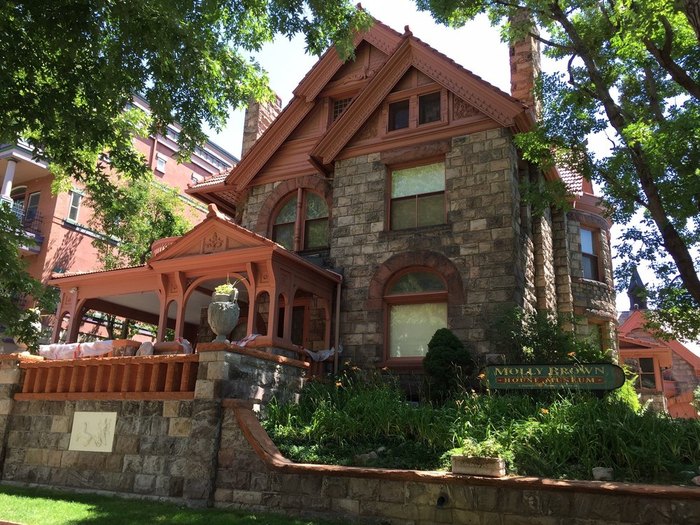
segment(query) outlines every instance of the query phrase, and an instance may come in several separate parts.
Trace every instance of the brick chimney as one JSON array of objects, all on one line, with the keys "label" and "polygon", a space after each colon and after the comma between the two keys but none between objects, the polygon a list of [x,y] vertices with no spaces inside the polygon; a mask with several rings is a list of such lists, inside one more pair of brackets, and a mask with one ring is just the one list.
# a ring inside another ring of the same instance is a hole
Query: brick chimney
[{"label": "brick chimney", "polygon": [[[540,42],[533,37],[528,35],[510,44],[511,92],[513,97],[530,106],[534,111],[536,116],[541,115],[541,101],[535,100],[534,91],[535,82],[541,71],[540,54]],[[529,13],[523,9],[514,16],[511,23],[518,24],[529,18]],[[539,35],[539,31],[531,21],[531,33]]]},{"label": "brick chimney", "polygon": [[257,140],[271,124],[281,111],[281,100],[276,94],[273,102],[267,103],[262,103],[251,100],[246,110],[242,144],[241,158],[243,158]]}]

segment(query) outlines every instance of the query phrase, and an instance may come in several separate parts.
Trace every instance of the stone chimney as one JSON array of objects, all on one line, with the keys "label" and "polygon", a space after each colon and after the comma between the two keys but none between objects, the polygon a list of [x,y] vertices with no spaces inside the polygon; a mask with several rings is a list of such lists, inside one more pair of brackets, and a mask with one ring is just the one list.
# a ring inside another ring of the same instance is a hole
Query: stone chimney
[{"label": "stone chimney", "polygon": [[262,103],[251,100],[246,110],[242,144],[241,158],[243,158],[257,140],[271,124],[281,111],[281,99],[275,94],[273,102],[267,103]]},{"label": "stone chimney", "polygon": [[[527,35],[521,39],[510,44],[511,92],[512,96],[531,107],[538,117],[541,113],[541,102],[535,99],[534,90],[535,82],[541,71],[540,54],[540,42],[532,36]],[[516,14],[511,21],[512,24],[519,24],[529,19],[531,24],[530,32],[539,35],[539,31],[531,20],[528,11],[523,9]]]}]

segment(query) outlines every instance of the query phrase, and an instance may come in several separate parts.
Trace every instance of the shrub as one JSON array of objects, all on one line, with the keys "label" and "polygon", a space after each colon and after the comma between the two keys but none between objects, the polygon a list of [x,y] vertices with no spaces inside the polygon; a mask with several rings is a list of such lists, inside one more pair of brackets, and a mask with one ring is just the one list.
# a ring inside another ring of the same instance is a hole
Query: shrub
[{"label": "shrub", "polygon": [[464,388],[475,366],[470,352],[458,338],[449,330],[444,327],[435,332],[428,345],[428,351],[423,361],[423,366],[426,377],[428,398],[434,401],[442,402],[451,397]]},{"label": "shrub", "polygon": [[552,316],[544,312],[532,314],[525,313],[521,308],[515,308],[502,313],[492,327],[492,335],[497,347],[505,354],[508,362],[515,363],[548,364],[563,364],[573,362],[611,362],[611,356],[609,352],[601,349],[591,342],[579,338],[571,331],[564,329],[564,324],[574,321],[561,316]]}]

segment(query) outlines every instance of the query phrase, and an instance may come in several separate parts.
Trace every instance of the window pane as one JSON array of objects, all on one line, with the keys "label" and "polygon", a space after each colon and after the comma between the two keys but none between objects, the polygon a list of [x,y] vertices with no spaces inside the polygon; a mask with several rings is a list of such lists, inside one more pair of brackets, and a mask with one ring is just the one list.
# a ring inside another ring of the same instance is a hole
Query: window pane
[{"label": "window pane", "polygon": [[273,226],[273,240],[284,247],[289,250],[293,250],[294,232],[294,223],[289,224],[277,225]]},{"label": "window pane", "polygon": [[441,224],[445,223],[445,216],[444,193],[439,193],[441,194],[426,196],[419,196],[417,199],[417,226],[427,226]]},{"label": "window pane", "polygon": [[309,249],[324,248],[328,246],[328,219],[322,218],[323,219],[309,220],[306,221],[305,226],[304,248]]},{"label": "window pane", "polygon": [[396,230],[412,228],[416,228],[416,202],[415,198],[409,198],[405,199],[392,200],[391,204],[391,229]]},{"label": "window pane", "polygon": [[646,374],[644,373],[640,375],[641,387],[645,389],[656,390],[656,382],[654,374]]},{"label": "window pane", "polygon": [[297,199],[296,195],[285,204],[279,212],[275,220],[275,224],[295,223],[296,218],[296,213]]},{"label": "window pane", "polygon": [[409,100],[397,102],[389,105],[389,115],[388,130],[390,131],[400,129],[407,128],[409,123]]},{"label": "window pane", "polygon": [[639,364],[640,368],[643,373],[654,373],[654,369],[653,358],[639,358]]},{"label": "window pane", "polygon": [[440,101],[441,96],[440,92],[437,92],[419,97],[419,124],[424,124],[441,120]]},{"label": "window pane", "polygon": [[322,197],[314,193],[308,192],[306,195],[306,206],[305,219],[316,219],[328,217],[328,210],[326,202]]},{"label": "window pane", "polygon": [[27,202],[27,207],[25,216],[27,220],[32,220],[36,217],[38,209],[40,196],[40,192],[36,192],[29,195]]},{"label": "window pane", "polygon": [[589,230],[581,228],[580,232],[581,242],[581,249],[583,253],[591,254],[595,254],[593,243],[593,232]]},{"label": "window pane", "polygon": [[431,193],[445,190],[444,163],[439,163],[420,166],[399,170],[392,171],[392,192],[391,197],[395,198],[426,193]]},{"label": "window pane", "polygon": [[443,291],[447,290],[443,281],[437,274],[430,272],[411,272],[401,277],[393,283],[387,294],[397,294],[423,292]]},{"label": "window pane", "polygon": [[389,353],[390,357],[405,357],[424,356],[427,352],[427,344],[437,329],[447,327],[447,303],[427,303],[425,304],[394,305],[390,306],[390,331],[389,335],[390,343]]},{"label": "window pane", "polygon": [[584,254],[582,256],[583,276],[584,278],[594,280],[598,280],[598,260],[596,256]]}]

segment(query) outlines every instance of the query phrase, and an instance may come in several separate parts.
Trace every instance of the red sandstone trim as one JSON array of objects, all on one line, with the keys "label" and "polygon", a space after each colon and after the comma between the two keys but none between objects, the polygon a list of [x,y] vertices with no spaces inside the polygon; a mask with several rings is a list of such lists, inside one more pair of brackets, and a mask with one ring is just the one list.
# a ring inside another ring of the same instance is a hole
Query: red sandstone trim
[{"label": "red sandstone trim", "polygon": [[694,500],[700,498],[700,488],[611,482],[602,482],[571,480],[566,481],[532,477],[513,477],[491,478],[451,474],[446,472],[387,469],[376,469],[328,465],[302,464],[293,463],[282,455],[262,427],[247,400],[227,399],[222,401],[223,407],[232,409],[242,433],[255,452],[265,464],[272,469],[287,473],[314,475],[332,475],[348,477],[369,478],[381,480],[424,482],[447,484],[467,484],[531,490],[549,490],[614,495],[630,495],[666,499],[681,499]]},{"label": "red sandstone trim", "polygon": [[[226,343],[200,343],[197,348],[198,353],[202,353],[216,351],[224,351],[244,355],[251,357],[276,363],[282,365],[290,366],[298,368],[307,369],[311,366],[309,363],[294,359],[269,353],[264,351],[254,349]],[[298,349],[293,350],[298,352]]]},{"label": "red sandstone trim", "polygon": [[63,401],[88,400],[185,400],[194,399],[194,392],[111,392],[57,393],[16,393],[14,399],[19,401],[38,400]]}]

